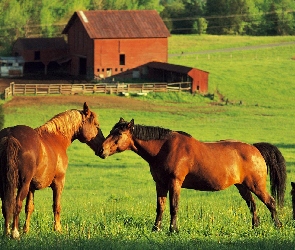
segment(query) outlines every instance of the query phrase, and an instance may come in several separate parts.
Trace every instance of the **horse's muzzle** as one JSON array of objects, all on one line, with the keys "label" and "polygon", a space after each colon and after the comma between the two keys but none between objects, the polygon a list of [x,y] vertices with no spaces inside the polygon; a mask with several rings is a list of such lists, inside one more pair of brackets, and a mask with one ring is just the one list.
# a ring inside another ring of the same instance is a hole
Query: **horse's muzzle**
[{"label": "horse's muzzle", "polygon": [[106,159],[108,155],[103,152],[105,151],[101,148],[100,150],[96,151],[96,153],[95,154],[101,158],[104,159]]}]

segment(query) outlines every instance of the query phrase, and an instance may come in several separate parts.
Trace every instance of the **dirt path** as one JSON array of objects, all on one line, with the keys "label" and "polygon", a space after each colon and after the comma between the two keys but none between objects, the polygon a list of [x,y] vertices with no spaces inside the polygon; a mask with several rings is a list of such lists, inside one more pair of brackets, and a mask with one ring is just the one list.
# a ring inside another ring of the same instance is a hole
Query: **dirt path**
[{"label": "dirt path", "polygon": [[86,101],[90,107],[95,108],[125,109],[132,110],[156,110],[155,108],[159,109],[159,106],[155,107],[153,104],[132,98],[128,98],[119,96],[109,95],[99,95],[89,96],[91,95],[83,96],[78,95],[56,96],[46,96],[46,99],[42,96],[29,97],[23,96],[16,96],[11,100],[5,103],[3,107],[14,107],[31,106],[41,104],[58,104],[62,105],[67,104],[74,104],[79,108]]}]

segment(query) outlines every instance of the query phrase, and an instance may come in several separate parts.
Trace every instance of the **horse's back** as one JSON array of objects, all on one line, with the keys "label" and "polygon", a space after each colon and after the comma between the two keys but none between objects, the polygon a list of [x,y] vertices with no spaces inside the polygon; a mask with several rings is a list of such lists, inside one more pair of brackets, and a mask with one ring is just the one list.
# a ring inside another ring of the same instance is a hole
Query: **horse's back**
[{"label": "horse's back", "polygon": [[19,153],[18,153],[20,165],[22,165],[23,161],[32,161],[36,163],[38,160],[41,145],[39,136],[37,132],[32,128],[28,126],[24,125],[17,125],[17,126],[5,128],[0,131],[0,141],[2,142],[5,140],[12,140],[16,141],[20,145],[19,149]]},{"label": "horse's back", "polygon": [[191,188],[200,190],[215,191],[224,189],[234,184],[238,184],[246,182],[250,179],[257,178],[254,176],[263,176],[267,174],[267,169],[263,158],[258,149],[249,144],[238,141],[229,140],[214,142],[201,142],[193,138],[182,135],[178,135],[173,139],[173,144],[178,149],[173,151],[178,152],[175,157],[171,157],[170,165],[174,165],[174,173],[182,173],[184,176],[183,188]]}]

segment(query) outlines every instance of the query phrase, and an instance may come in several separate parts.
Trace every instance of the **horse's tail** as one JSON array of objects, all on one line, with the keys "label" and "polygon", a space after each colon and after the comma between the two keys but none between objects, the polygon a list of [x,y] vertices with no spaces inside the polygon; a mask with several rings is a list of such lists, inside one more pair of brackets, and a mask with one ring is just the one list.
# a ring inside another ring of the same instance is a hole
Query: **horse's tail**
[{"label": "horse's tail", "polygon": [[270,175],[271,193],[273,197],[274,197],[280,207],[283,207],[284,203],[284,198],[286,187],[286,162],[282,154],[279,149],[275,146],[269,143],[264,142],[260,142],[258,143],[254,143],[253,146],[254,146],[259,150],[265,161],[268,168],[268,171]]},{"label": "horse's tail", "polygon": [[19,141],[15,138],[11,136],[7,136],[0,139],[0,171],[1,191],[2,205],[6,213],[6,219],[10,220],[11,217],[15,210],[15,205],[16,201],[15,196],[15,192],[18,186],[18,167],[17,158],[20,147]]}]

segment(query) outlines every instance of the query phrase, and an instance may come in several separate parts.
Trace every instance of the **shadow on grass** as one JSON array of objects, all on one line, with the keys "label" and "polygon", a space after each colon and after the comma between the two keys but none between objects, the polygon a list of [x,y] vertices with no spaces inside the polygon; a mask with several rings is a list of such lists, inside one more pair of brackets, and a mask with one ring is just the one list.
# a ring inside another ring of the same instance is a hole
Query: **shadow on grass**
[{"label": "shadow on grass", "polygon": [[279,143],[275,145],[279,148],[290,149],[295,149],[295,144],[287,144],[283,143]]},{"label": "shadow on grass", "polygon": [[18,240],[14,240],[3,238],[0,241],[0,249],[20,249],[25,250],[30,249],[70,249],[72,250],[77,249],[81,250],[82,249],[88,250],[93,249],[114,249],[118,250],[123,249],[153,250],[157,249],[161,250],[170,249],[168,250],[177,249],[216,249],[220,250],[241,249],[266,249],[270,250],[275,249],[294,249],[294,240],[291,241],[274,239],[244,239],[233,241],[229,239],[217,241],[211,240],[210,237],[203,237],[192,239],[183,239],[177,235],[169,235],[165,234],[160,237],[152,237],[155,239],[150,239],[146,236],[140,235],[136,240],[129,240],[111,237],[102,238],[80,239],[65,239],[61,237],[51,237],[43,239],[30,239],[25,237]]}]

